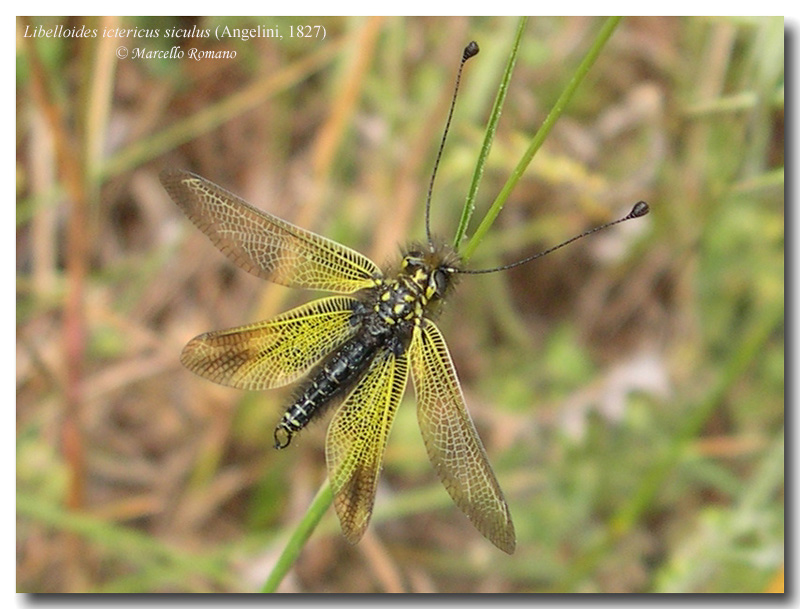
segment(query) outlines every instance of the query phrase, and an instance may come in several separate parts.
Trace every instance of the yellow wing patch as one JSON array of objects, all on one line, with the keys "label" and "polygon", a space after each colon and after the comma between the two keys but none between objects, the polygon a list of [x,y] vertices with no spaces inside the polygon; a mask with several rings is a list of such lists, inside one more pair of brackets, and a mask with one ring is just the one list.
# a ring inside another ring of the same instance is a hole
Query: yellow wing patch
[{"label": "yellow wing patch", "polygon": [[240,389],[259,390],[280,387],[295,381],[326,355],[338,347],[354,334],[356,329],[350,322],[355,299],[343,296],[334,296],[317,300],[286,312],[270,320],[230,329],[205,333],[191,340],[182,351],[181,361],[189,370],[211,381]]},{"label": "yellow wing patch", "polygon": [[338,293],[349,293],[374,285],[374,279],[381,276],[379,268],[365,256],[336,242],[299,227],[253,207],[243,200],[202,177],[180,170],[168,170],[161,173],[160,180],[170,196],[198,228],[202,230],[220,250],[241,268],[257,276],[285,286],[320,290]]},{"label": "yellow wing patch", "polygon": [[419,425],[430,460],[445,487],[455,503],[468,517],[479,531],[496,546],[511,555],[515,548],[515,533],[507,504],[490,465],[484,448],[465,406],[465,402],[447,346],[438,327],[429,320],[423,320],[423,324],[416,328],[408,353],[417,400]]},{"label": "yellow wing patch", "polygon": [[404,392],[408,373],[407,362],[405,356],[397,357],[390,351],[384,350],[374,360],[363,378],[336,413],[328,429],[326,441],[326,456],[329,479],[334,495],[334,504],[345,537],[352,543],[358,542],[366,529],[372,513],[379,475],[387,440],[398,404]]}]

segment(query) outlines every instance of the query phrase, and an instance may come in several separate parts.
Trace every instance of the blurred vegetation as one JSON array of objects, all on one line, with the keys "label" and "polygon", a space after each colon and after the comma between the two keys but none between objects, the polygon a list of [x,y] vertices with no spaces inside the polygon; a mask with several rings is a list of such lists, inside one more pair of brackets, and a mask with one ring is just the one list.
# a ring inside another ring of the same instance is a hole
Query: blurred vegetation
[{"label": "blurred vegetation", "polygon": [[[434,193],[432,226],[451,240],[517,22],[509,18],[277,18],[35,18],[17,21],[17,580],[19,592],[256,591],[324,479],[324,423],[307,430],[286,452],[272,450],[272,431],[291,390],[249,394],[213,385],[182,369],[177,359],[184,342],[200,332],[260,320],[310,297],[259,281],[229,264],[169,201],[156,179],[162,167],[189,168],[263,208],[363,251],[379,262],[393,259],[398,245],[423,236],[424,197],[462,47],[475,38],[483,52],[468,65]],[[784,550],[784,30],[782,18],[633,18],[623,20],[471,262],[477,268],[515,260],[626,212],[637,199],[650,201],[652,214],[508,273],[465,278],[441,319],[473,415],[512,510],[518,537],[516,555],[506,557],[479,535],[453,505],[426,459],[409,390],[390,438],[372,525],[358,547],[346,544],[332,511],[315,532],[280,591],[594,592],[752,592],[782,589]],[[480,192],[477,219],[492,201],[603,24],[595,18],[530,18]],[[40,24],[45,28],[161,28],[158,38],[29,38],[23,32]],[[116,59],[117,47],[170,48],[236,51],[235,59]],[[285,38],[168,38],[165,28],[278,27]],[[326,38],[288,38],[289,27],[324,24]]]}]

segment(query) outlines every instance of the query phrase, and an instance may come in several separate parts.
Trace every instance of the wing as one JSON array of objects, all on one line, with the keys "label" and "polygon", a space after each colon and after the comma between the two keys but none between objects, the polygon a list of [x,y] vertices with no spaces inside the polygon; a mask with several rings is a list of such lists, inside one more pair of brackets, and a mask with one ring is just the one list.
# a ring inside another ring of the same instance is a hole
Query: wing
[{"label": "wing", "polygon": [[390,350],[381,352],[374,360],[363,378],[336,413],[328,429],[326,441],[326,456],[329,478],[334,495],[334,504],[345,538],[352,543],[357,543],[366,529],[371,516],[376,492],[378,475],[381,468],[386,443],[397,407],[405,388],[408,369],[405,356],[396,357]]},{"label": "wing", "polygon": [[432,321],[426,319],[415,331],[408,353],[417,400],[419,425],[429,457],[443,484],[456,504],[469,518],[477,529],[496,546],[511,555],[515,548],[515,534],[507,504],[490,465],[484,448],[466,408],[464,399],[449,352],[439,329]]},{"label": "wing", "polygon": [[374,284],[374,278],[381,276],[379,268],[370,260],[356,251],[255,208],[238,197],[207,180],[191,173],[179,170],[168,170],[161,173],[160,179],[166,191],[192,222],[206,234],[216,246],[241,268],[255,275],[281,285],[343,293],[349,293]]},{"label": "wing", "polygon": [[334,296],[316,300],[286,312],[270,320],[230,329],[205,333],[194,338],[183,349],[181,361],[189,370],[211,381],[240,389],[259,390],[283,386],[299,378],[323,357],[343,343],[354,334],[357,328],[350,321],[356,300],[345,296]]}]

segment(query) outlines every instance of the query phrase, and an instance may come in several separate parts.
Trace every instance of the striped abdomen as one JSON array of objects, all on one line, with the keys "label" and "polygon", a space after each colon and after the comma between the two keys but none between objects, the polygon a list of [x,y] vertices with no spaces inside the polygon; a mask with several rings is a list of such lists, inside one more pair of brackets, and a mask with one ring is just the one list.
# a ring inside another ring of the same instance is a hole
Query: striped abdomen
[{"label": "striped abdomen", "polygon": [[312,417],[319,413],[354,386],[362,377],[376,353],[384,345],[386,335],[376,335],[362,329],[362,330],[323,360],[302,387],[295,401],[289,406],[275,430],[275,447],[280,449],[288,446],[293,435],[305,427]]}]

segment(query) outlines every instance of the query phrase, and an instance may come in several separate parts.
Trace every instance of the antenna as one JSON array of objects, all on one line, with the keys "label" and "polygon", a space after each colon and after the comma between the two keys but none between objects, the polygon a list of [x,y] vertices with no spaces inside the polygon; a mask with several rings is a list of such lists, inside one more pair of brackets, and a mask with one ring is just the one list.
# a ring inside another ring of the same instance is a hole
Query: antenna
[{"label": "antenna", "polygon": [[457,74],[453,96],[441,143],[438,151],[433,170],[428,190],[426,203],[425,220],[426,233],[429,249],[433,251],[433,244],[430,229],[430,207],[434,182],[453,114],[456,99],[459,88],[461,76],[464,65],[468,59],[478,54],[479,50],[478,44],[472,40],[464,49],[460,65]]},{"label": "antenna", "polygon": [[601,225],[569,239],[560,244],[550,248],[544,251],[510,264],[489,269],[473,270],[459,270],[458,273],[469,274],[483,274],[506,270],[516,267],[551,253],[575,241],[599,231],[632,219],[641,217],[649,213],[649,206],[645,201],[640,201],[635,204],[630,212],[625,216],[614,221]]}]

